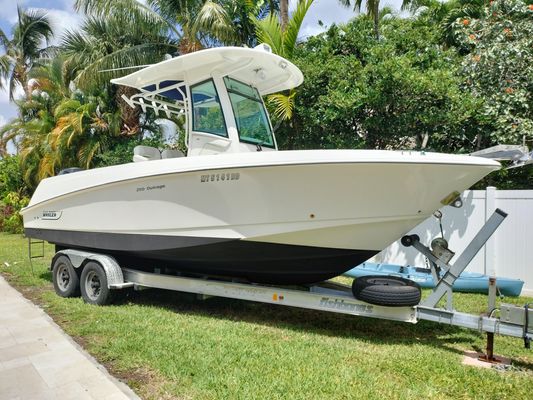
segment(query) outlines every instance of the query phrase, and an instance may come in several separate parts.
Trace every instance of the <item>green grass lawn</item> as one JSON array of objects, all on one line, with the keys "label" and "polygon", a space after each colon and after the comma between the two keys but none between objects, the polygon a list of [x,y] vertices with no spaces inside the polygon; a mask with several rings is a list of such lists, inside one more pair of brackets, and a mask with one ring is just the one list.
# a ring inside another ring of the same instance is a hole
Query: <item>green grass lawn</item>
[{"label": "green grass lawn", "polygon": [[[143,399],[380,399],[530,399],[533,388],[533,352],[523,349],[521,339],[496,337],[496,353],[513,358],[513,369],[505,372],[468,367],[461,364],[463,351],[484,348],[484,336],[476,332],[423,321],[415,325],[219,298],[201,301],[190,295],[166,291],[150,290],[130,293],[120,304],[103,307],[85,305],[81,299],[64,299],[55,295],[47,267],[53,254],[52,246],[45,246],[45,257],[35,261],[33,276],[27,256],[27,241],[20,236],[0,234],[0,272],[25,295],[42,306],[67,333],[71,335],[114,374],[129,383]],[[486,307],[486,295],[456,294],[454,299],[457,310],[475,313],[483,312]],[[505,298],[506,302],[522,304],[533,300],[523,297],[517,299]]]}]

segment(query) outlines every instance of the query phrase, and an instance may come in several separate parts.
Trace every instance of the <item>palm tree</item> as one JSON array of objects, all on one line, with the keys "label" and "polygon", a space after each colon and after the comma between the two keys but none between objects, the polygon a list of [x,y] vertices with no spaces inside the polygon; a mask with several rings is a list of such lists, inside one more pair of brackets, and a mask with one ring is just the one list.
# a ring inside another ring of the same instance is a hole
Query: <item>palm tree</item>
[{"label": "palm tree", "polygon": [[[306,14],[314,0],[299,0],[297,7],[288,22],[285,30],[283,29],[279,19],[274,13],[270,13],[265,19],[256,21],[257,37],[260,42],[268,44],[274,53],[289,59],[293,56],[297,43],[298,34]],[[274,115],[283,120],[291,120],[294,107],[294,100],[295,92],[293,88],[288,94],[281,93],[270,95],[267,100],[274,105]]]},{"label": "palm tree", "polygon": [[249,47],[254,47],[258,44],[255,29],[255,20],[264,19],[271,12],[279,11],[279,0],[226,0],[221,2],[227,13],[233,25],[233,39],[224,41],[223,44],[240,46],[245,45]]},{"label": "palm tree", "polygon": [[221,42],[233,41],[236,36],[235,29],[228,12],[221,3],[210,0],[149,0],[149,3],[155,11],[162,15],[169,24],[180,26],[182,33],[179,39],[179,53],[184,54],[199,50],[205,47],[213,38]]},{"label": "palm tree", "polygon": [[21,156],[23,175],[24,180],[30,189],[34,189],[42,178],[53,175],[53,171],[46,164],[48,159],[50,159],[53,153],[47,140],[49,133],[53,129],[55,121],[53,116],[49,111],[45,99],[39,97],[35,99],[27,100],[19,102],[20,113],[19,117],[15,118],[3,127],[0,133],[4,139],[10,138],[17,138],[19,151]]},{"label": "palm tree", "polygon": [[166,28],[160,23],[156,24],[138,15],[132,19],[125,14],[116,12],[105,16],[88,16],[83,23],[80,31],[67,31],[61,41],[60,48],[65,56],[68,68],[77,71],[75,82],[81,88],[87,90],[101,87],[108,84],[110,79],[121,76],[130,72],[122,68],[140,66],[162,60],[165,54],[175,52],[177,48],[177,43],[168,37]]},{"label": "palm tree", "polygon": [[263,18],[270,12],[278,10],[280,1],[274,0],[149,0],[152,7],[168,21],[181,27],[183,33],[181,39],[180,53],[182,54],[205,47],[212,47],[222,44],[239,46],[245,44],[251,47],[256,44],[255,27],[254,20]]},{"label": "palm tree", "polygon": [[[379,16],[380,0],[367,0],[365,1],[361,0],[353,0],[353,5],[354,11],[360,12],[364,1],[367,12],[367,15],[373,19],[374,25],[374,32],[376,39],[379,39],[379,24],[380,20]],[[350,7],[352,3],[352,0],[338,0],[340,4],[346,7]]]},{"label": "palm tree", "polygon": [[[86,102],[75,99],[67,99],[58,105],[54,114],[56,122],[54,129],[50,132],[49,141],[51,148],[55,155],[51,157],[50,164],[57,163],[70,166],[75,165],[87,169],[91,166],[94,156],[102,150],[111,137],[121,134],[121,120],[120,115],[117,111],[105,110],[97,100],[89,98]],[[53,171],[50,167],[46,172]]]},{"label": "palm tree", "polygon": [[123,123],[121,128],[124,135],[134,135],[140,133],[140,112],[138,108],[132,108],[123,101],[122,95],[130,96],[135,93],[134,89],[122,86],[116,88],[110,87],[109,80],[131,72],[131,67],[137,67],[152,63],[163,59],[164,55],[168,53],[174,53],[177,49],[177,43],[168,37],[167,27],[160,21],[154,22],[139,13],[130,15],[116,12],[106,16],[88,16],[81,27],[81,31],[66,32],[60,46],[66,58],[65,62],[68,69],[76,76],[74,81],[77,86],[88,94],[106,88],[115,93],[115,100],[121,110]]},{"label": "palm tree", "polygon": [[95,155],[101,153],[121,132],[121,114],[103,87],[94,95],[87,96],[70,85],[72,74],[62,55],[41,64],[30,72],[33,90],[32,97],[17,101],[20,115],[0,129],[1,145],[16,137],[21,159],[21,164],[25,181],[30,188],[34,188],[42,178],[55,175],[62,168],[76,166],[88,168],[92,165]]},{"label": "palm tree", "polygon": [[[13,28],[13,35],[11,39],[0,29],[0,44],[3,48],[5,52],[0,58],[0,76],[8,82],[10,99],[13,100],[16,88],[19,86],[23,88],[27,98],[31,97],[31,91],[28,85],[28,74],[34,64],[41,56],[45,50],[41,48],[42,42],[47,41],[54,35],[48,18],[46,14],[38,10],[27,10],[17,7],[18,21]],[[0,89],[5,89],[3,81],[0,81]]]},{"label": "palm tree", "polygon": [[148,0],[146,5],[134,0],[76,0],[75,5],[76,9],[84,12],[89,15],[102,17],[114,14],[121,14],[127,19],[142,18],[153,23],[163,23],[170,31],[173,39],[179,43],[179,52],[182,54],[223,43],[240,45],[244,43],[251,45],[255,42],[253,25],[253,19],[258,18],[265,14],[265,10],[277,10],[278,1],[270,0]]},{"label": "palm tree", "polygon": [[[350,7],[353,2],[354,11],[360,12],[364,2],[367,15],[373,19],[374,27],[374,34],[377,40],[379,38],[379,25],[383,18],[387,15],[394,15],[393,11],[390,7],[386,6],[380,11],[380,0],[365,0],[367,1],[359,0],[337,0],[340,4],[346,7]],[[428,1],[433,1],[431,0],[403,0],[402,5],[402,9],[409,9],[412,7],[417,8],[417,4],[421,2]]]}]

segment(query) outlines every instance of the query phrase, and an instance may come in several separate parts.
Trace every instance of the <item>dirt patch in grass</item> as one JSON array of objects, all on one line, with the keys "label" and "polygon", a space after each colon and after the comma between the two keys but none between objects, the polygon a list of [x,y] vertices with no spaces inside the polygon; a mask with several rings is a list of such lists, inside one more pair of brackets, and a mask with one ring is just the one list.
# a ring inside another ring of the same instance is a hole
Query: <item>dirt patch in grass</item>
[{"label": "dirt patch in grass", "polygon": [[35,287],[28,287],[13,285],[23,296],[42,308],[45,304],[42,298],[43,293],[50,290],[49,288]]},{"label": "dirt patch in grass", "polygon": [[4,277],[9,284],[13,287],[27,299],[31,301],[42,308],[45,304],[42,298],[43,293],[47,292],[52,290],[52,285],[38,286],[28,286],[25,284],[18,282],[15,275],[7,271],[0,271],[0,275]]},{"label": "dirt patch in grass", "polygon": [[142,399],[152,400],[180,400],[191,399],[191,397],[177,397],[165,389],[166,385],[166,380],[156,372],[145,367],[131,369],[127,371],[122,370],[113,362],[104,363],[104,365],[110,373],[118,379],[125,383],[137,393]]}]

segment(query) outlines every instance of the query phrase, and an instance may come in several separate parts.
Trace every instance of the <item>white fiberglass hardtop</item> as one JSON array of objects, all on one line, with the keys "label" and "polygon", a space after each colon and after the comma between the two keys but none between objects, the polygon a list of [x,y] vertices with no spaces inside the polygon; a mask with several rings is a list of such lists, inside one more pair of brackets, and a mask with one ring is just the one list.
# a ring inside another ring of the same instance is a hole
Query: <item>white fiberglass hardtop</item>
[{"label": "white fiberglass hardtop", "polygon": [[138,105],[144,110],[149,107],[169,117],[181,115],[185,117],[185,128],[188,135],[186,142],[189,156],[277,149],[272,127],[261,96],[297,87],[304,81],[301,71],[289,61],[270,52],[269,46],[261,45],[253,49],[233,47],[226,47],[207,49],[168,60],[140,70],[122,78],[111,80],[116,84],[129,86],[138,89],[140,93],[124,98],[132,107]]}]

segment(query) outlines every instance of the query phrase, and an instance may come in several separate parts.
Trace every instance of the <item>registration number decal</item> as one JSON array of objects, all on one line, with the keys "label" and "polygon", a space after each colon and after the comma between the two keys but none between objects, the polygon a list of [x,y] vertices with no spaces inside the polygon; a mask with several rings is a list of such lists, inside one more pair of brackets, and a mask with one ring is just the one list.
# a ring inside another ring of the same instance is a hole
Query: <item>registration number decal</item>
[{"label": "registration number decal", "polygon": [[200,176],[200,180],[202,183],[213,182],[228,181],[232,181],[239,180],[240,178],[240,173],[217,173],[215,174],[204,174]]}]

